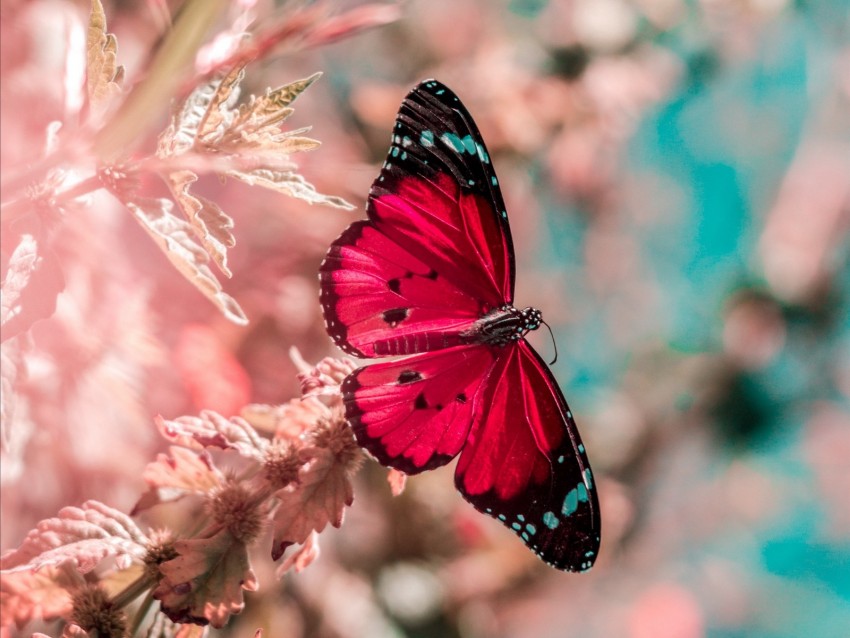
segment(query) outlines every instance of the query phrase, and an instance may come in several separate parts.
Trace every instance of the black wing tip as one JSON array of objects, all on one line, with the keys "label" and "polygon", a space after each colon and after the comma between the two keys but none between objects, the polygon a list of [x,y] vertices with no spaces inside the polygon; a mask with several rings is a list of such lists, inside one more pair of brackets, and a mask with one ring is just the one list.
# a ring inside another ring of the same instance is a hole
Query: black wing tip
[{"label": "black wing tip", "polygon": [[[455,478],[456,488],[463,498],[479,512],[497,521],[512,532],[544,563],[556,569],[573,573],[584,573],[592,568],[598,555],[600,544],[600,530],[597,518],[582,530],[577,528],[575,533],[559,540],[555,539],[544,531],[540,521],[531,522],[535,530],[533,534],[529,533],[528,522],[524,516],[515,516],[513,520],[506,514],[496,511],[496,507],[490,507],[486,503],[503,503],[492,491],[472,497],[465,492],[460,483],[460,479],[456,473]],[[588,509],[581,509],[573,515],[588,519]],[[518,506],[504,505],[500,508],[507,512],[517,510]],[[539,531],[541,542],[535,543],[531,537]],[[598,512],[598,506],[594,490],[593,501]]]}]

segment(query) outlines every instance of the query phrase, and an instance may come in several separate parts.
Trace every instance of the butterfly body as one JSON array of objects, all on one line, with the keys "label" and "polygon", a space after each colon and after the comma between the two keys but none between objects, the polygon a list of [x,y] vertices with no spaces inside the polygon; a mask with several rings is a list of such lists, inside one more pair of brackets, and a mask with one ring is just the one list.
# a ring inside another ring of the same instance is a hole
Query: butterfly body
[{"label": "butterfly body", "polygon": [[433,79],[416,86],[403,101],[396,121],[389,155],[369,195],[367,220],[354,223],[332,244],[320,269],[321,301],[328,333],[345,352],[362,358],[403,357],[358,368],[341,385],[346,415],[359,443],[383,464],[413,474],[439,467],[458,457],[454,480],[458,490],[475,508],[501,521],[546,562],[560,569],[583,571],[592,566],[598,551],[600,522],[594,479],[571,412],[549,368],[523,337],[542,323],[540,310],[514,308],[514,254],[507,214],[489,154],[472,118],[452,91]]},{"label": "butterfly body", "polygon": [[503,346],[523,338],[530,331],[538,329],[542,321],[542,312],[529,306],[521,311],[511,305],[507,305],[489,312],[480,319],[467,331],[460,335],[470,344],[476,343],[495,346]]}]

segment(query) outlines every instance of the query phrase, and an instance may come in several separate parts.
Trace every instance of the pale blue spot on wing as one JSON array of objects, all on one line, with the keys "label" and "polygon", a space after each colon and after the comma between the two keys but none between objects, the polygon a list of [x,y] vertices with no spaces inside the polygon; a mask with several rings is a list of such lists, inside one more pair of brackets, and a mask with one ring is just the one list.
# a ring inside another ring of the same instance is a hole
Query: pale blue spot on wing
[{"label": "pale blue spot on wing", "polygon": [[433,132],[429,130],[426,130],[421,133],[420,138],[420,144],[425,147],[430,147],[434,145],[434,136]]},{"label": "pale blue spot on wing", "polygon": [[536,533],[536,526],[530,523],[526,524],[526,529],[530,535],[531,533],[532,535]]},{"label": "pale blue spot on wing", "polygon": [[560,455],[557,461],[559,464],[564,462],[565,457],[562,455]]},{"label": "pale blue spot on wing", "polygon": [[580,453],[584,453],[585,452],[585,448],[583,444],[579,444],[578,449],[578,450]]},{"label": "pale blue spot on wing", "polygon": [[560,522],[558,518],[551,512],[546,511],[542,518],[543,523],[550,529],[554,529],[558,526]]},{"label": "pale blue spot on wing", "polygon": [[506,518],[504,514],[499,514],[498,517],[498,519],[504,522],[505,520],[506,522]]},{"label": "pale blue spot on wing", "polygon": [[446,133],[441,136],[442,141],[449,146],[454,150],[459,153],[463,153],[465,149],[463,141],[456,135],[452,133]]},{"label": "pale blue spot on wing", "polygon": [[493,186],[494,186],[498,185],[498,181],[496,177],[494,176],[491,177],[491,182]]},{"label": "pale blue spot on wing", "polygon": [[518,531],[521,529],[521,525],[519,523],[515,522],[514,521],[511,526],[513,529]]},{"label": "pale blue spot on wing", "polygon": [[573,488],[565,497],[561,510],[562,515],[566,516],[570,516],[578,510],[579,497],[577,489]]},{"label": "pale blue spot on wing", "polygon": [[578,498],[579,502],[588,502],[588,492],[586,487],[584,483],[579,483],[576,489],[578,494]]},{"label": "pale blue spot on wing", "polygon": [[490,158],[488,154],[482,145],[478,143],[475,144],[476,148],[474,149],[470,149],[470,153],[474,154],[477,150],[477,153],[482,162],[486,164],[490,164]]},{"label": "pale blue spot on wing", "polygon": [[524,522],[525,520],[525,519],[524,515],[520,514],[516,516],[518,517],[517,518],[520,522]]},{"label": "pale blue spot on wing", "polygon": [[584,471],[584,481],[588,488],[593,489],[593,483],[592,474],[590,468],[586,468]]}]

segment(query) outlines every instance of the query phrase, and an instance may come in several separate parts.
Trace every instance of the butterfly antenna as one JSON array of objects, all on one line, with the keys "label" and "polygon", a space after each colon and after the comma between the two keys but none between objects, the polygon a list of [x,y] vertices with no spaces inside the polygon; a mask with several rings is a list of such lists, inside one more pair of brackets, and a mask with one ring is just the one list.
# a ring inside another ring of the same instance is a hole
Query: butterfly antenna
[{"label": "butterfly antenna", "polygon": [[549,363],[550,366],[555,364],[557,360],[558,356],[557,349],[557,345],[551,328],[548,323],[547,323],[541,319],[541,323],[546,326],[550,333],[550,336],[552,340],[555,353],[554,359]]}]

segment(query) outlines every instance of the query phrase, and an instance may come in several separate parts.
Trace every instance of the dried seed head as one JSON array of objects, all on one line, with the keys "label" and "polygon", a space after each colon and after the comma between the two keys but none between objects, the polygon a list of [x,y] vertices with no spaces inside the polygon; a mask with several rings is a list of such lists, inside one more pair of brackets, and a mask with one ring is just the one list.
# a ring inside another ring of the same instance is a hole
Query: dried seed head
[{"label": "dried seed head", "polygon": [[147,552],[144,558],[145,567],[147,574],[158,582],[161,578],[161,574],[159,570],[159,565],[177,557],[178,553],[174,546],[174,539],[172,533],[168,530],[157,530],[151,534],[151,540],[147,548]]},{"label": "dried seed head", "polygon": [[363,456],[350,428],[342,417],[320,421],[313,433],[312,438],[315,446],[326,449],[333,453],[337,461],[352,472],[359,468],[363,460]]},{"label": "dried seed head", "polygon": [[298,448],[283,440],[278,439],[273,441],[267,450],[263,464],[263,475],[275,491],[285,487],[297,479],[299,470],[303,463],[300,457]]},{"label": "dried seed head", "polygon": [[215,490],[210,494],[208,504],[210,513],[215,522],[226,528],[234,538],[247,545],[257,538],[262,531],[265,520],[265,514],[262,502],[257,502],[256,494],[241,483],[230,480],[221,487]]},{"label": "dried seed head", "polygon": [[91,634],[106,638],[125,638],[127,631],[127,617],[119,608],[115,607],[106,592],[98,586],[90,586],[76,592],[72,598],[72,608],[71,619],[83,629]]}]

